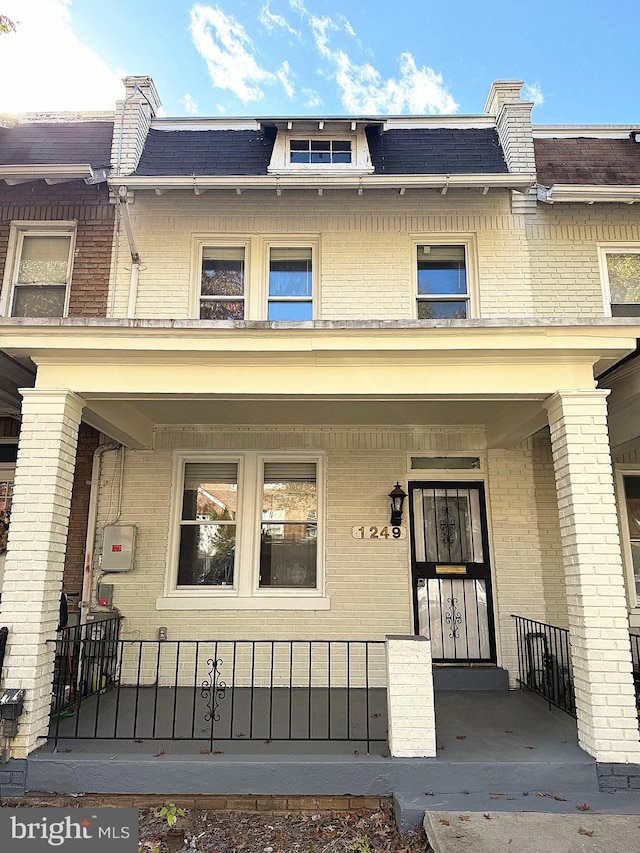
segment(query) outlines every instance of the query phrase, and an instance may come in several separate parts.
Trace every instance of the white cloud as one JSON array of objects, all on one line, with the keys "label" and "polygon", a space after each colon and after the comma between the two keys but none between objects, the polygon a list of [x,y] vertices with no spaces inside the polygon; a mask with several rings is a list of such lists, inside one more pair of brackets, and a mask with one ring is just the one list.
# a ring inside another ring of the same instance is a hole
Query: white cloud
[{"label": "white cloud", "polygon": [[73,110],[115,110],[115,101],[125,94],[119,74],[88,46],[80,41],[73,31],[70,0],[2,0],[1,12],[18,23],[17,32],[1,36],[0,61],[0,80],[2,80],[0,110],[10,112]]},{"label": "white cloud", "polygon": [[295,92],[295,89],[291,79],[293,75],[289,62],[285,60],[278,71],[277,76],[283,86],[288,97],[292,98]]},{"label": "white cloud", "polygon": [[310,22],[318,52],[333,65],[333,75],[338,85],[342,102],[348,112],[373,114],[382,113],[438,114],[455,112],[458,106],[445,87],[442,77],[428,66],[418,67],[411,53],[406,52],[401,55],[399,65],[399,78],[384,78],[370,63],[354,64],[344,50],[330,48],[329,34],[338,29],[334,21],[327,17],[320,18],[312,16]]},{"label": "white cloud", "polygon": [[197,5],[190,11],[191,21],[190,30],[196,48],[205,61],[212,81],[215,87],[229,90],[245,104],[261,99],[264,94],[261,84],[271,83],[276,79],[274,75],[259,65],[253,53],[254,49],[253,43],[243,27],[233,16],[224,14],[219,8]]},{"label": "white cloud", "polygon": [[185,93],[182,102],[183,107],[188,114],[194,115],[198,114],[199,105],[197,101],[192,97],[190,93]]},{"label": "white cloud", "polygon": [[301,90],[307,99],[306,106],[311,109],[321,106],[323,102],[320,93],[312,89],[304,88]]},{"label": "white cloud", "polygon": [[289,25],[283,15],[273,14],[270,9],[268,1],[260,11],[259,19],[265,28],[271,31],[277,27],[282,29],[294,36],[299,37],[299,33]]},{"label": "white cloud", "polygon": [[535,107],[543,105],[545,100],[539,83],[525,84],[523,94],[525,99],[533,102]]}]

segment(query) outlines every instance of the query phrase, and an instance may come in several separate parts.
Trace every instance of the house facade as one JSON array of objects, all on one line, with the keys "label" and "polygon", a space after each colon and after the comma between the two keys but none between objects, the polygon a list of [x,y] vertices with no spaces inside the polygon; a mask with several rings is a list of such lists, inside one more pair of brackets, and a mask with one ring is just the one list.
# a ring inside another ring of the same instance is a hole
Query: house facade
[{"label": "house facade", "polygon": [[[3,284],[0,349],[13,364],[34,369],[32,382],[21,381],[21,430],[2,594],[1,622],[10,628],[3,683],[25,689],[25,710],[11,748],[14,759],[29,756],[47,734],[60,584],[65,573],[80,588],[80,621],[94,613],[123,615],[123,640],[390,641],[371,678],[387,688],[391,755],[436,756],[432,672],[444,666],[500,672],[516,687],[519,662],[514,614],[568,629],[579,743],[599,763],[639,764],[640,748],[628,625],[640,627],[637,510],[640,441],[619,406],[613,452],[608,437],[607,380],[635,350],[639,335],[640,148],[628,128],[534,128],[517,81],[494,82],[482,114],[466,117],[158,119],[159,99],[151,78],[127,78],[125,98],[116,108],[108,170],[102,184],[47,184],[46,160],[30,171],[2,165],[6,194],[20,197],[2,218],[9,232]],[[35,280],[32,309],[19,307],[31,236],[36,260],[47,236],[54,236],[52,264],[66,273]],[[86,522],[82,579],[69,568],[69,506]],[[92,456],[90,487],[72,501],[74,474]],[[102,248],[95,256],[81,241],[99,233]],[[407,497],[392,515],[389,493]],[[29,193],[43,205],[22,211]],[[78,163],[79,140],[67,162]]]}]

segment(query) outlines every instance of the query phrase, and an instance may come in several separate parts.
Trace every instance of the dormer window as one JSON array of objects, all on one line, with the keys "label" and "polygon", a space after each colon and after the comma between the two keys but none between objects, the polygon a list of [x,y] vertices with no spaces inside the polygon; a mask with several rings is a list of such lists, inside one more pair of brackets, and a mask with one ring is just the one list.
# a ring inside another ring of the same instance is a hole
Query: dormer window
[{"label": "dormer window", "polygon": [[369,151],[366,129],[372,125],[372,120],[363,121],[335,119],[319,120],[297,119],[288,121],[275,119],[276,136],[268,169],[269,174],[295,176],[303,181],[320,179],[320,183],[338,176],[351,175],[368,175],[374,171]]},{"label": "dormer window", "polygon": [[299,139],[290,139],[290,152],[289,163],[294,164],[352,164],[351,140]]}]

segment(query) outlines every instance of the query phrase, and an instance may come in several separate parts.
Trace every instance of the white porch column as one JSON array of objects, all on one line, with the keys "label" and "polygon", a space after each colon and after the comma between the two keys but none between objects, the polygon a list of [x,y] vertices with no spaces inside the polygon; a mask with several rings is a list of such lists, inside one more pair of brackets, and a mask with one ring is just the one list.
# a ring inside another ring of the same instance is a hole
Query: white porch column
[{"label": "white porch column", "polygon": [[1,622],[9,628],[7,652],[4,665],[4,684],[8,687],[26,689],[25,706],[19,721],[19,732],[12,744],[12,758],[25,758],[38,744],[38,739],[46,735],[50,710],[54,649],[46,640],[54,638],[58,620],[78,431],[83,405],[81,398],[69,391],[52,391],[23,389],[22,422],[15,476],[14,493],[1,603]]},{"label": "white porch column", "polygon": [[432,669],[431,644],[424,636],[387,636],[386,641],[388,729],[389,748],[392,757],[436,757],[436,747],[434,696]]},{"label": "white porch column", "polygon": [[579,743],[583,748],[600,762],[634,763],[640,761],[640,746],[631,663],[628,619],[607,427],[606,390],[559,391],[545,402],[550,426],[564,560],[573,673],[575,685]]}]

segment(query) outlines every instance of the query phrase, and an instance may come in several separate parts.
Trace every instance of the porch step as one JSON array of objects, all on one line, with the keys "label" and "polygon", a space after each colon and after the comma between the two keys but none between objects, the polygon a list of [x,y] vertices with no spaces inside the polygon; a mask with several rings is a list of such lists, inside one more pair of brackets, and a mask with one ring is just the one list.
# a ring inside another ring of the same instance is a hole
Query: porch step
[{"label": "porch step", "polygon": [[505,791],[490,793],[417,795],[412,793],[396,792],[393,797],[396,822],[403,833],[416,828],[426,819],[425,827],[428,823],[433,827],[433,817],[443,812],[453,813],[457,821],[460,814],[477,813],[487,815],[512,812],[564,814],[580,815],[586,813],[590,814],[640,815],[640,797],[637,791],[621,791],[613,793],[604,793],[592,790],[578,791],[559,789],[554,785],[553,790],[527,791]]},{"label": "porch step", "polygon": [[433,667],[434,690],[471,690],[476,691],[509,690],[509,679],[507,670],[496,666],[480,667],[458,666],[437,666]]}]

